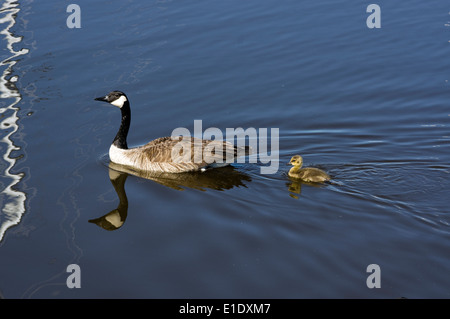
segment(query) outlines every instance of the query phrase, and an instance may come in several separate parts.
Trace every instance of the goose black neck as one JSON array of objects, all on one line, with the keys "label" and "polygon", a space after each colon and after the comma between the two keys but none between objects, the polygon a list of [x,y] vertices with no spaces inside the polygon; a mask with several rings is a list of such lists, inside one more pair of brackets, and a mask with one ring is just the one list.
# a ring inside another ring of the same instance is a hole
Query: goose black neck
[{"label": "goose black neck", "polygon": [[113,142],[114,143],[112,144],[121,149],[128,149],[127,142],[126,140],[130,125],[131,117],[131,113],[130,106],[128,101],[127,100],[121,108],[121,112],[122,116],[121,124],[118,133],[117,133]]}]

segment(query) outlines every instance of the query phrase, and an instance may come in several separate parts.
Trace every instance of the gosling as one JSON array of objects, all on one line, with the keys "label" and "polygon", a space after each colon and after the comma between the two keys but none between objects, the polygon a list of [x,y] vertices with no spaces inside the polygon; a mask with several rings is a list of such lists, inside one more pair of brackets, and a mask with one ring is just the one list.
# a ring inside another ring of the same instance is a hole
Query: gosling
[{"label": "gosling", "polygon": [[309,168],[301,168],[303,163],[303,158],[299,155],[293,156],[288,164],[293,165],[293,167],[289,170],[288,175],[293,178],[297,179],[301,179],[302,181],[309,182],[324,182],[330,180],[330,176],[324,171],[317,168],[307,167]]}]

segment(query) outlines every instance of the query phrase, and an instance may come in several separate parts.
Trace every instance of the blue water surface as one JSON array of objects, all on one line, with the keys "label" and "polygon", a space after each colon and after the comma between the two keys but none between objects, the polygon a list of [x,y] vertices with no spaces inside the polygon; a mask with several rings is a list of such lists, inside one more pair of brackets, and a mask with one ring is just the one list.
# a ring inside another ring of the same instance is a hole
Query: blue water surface
[{"label": "blue water surface", "polygon": [[[450,216],[448,195],[450,171],[450,107],[450,7],[448,1],[377,1],[381,11],[381,28],[367,28],[367,3],[351,1],[216,1],[76,1],[81,11],[81,28],[67,27],[67,3],[57,1],[7,0],[0,11],[1,23],[0,142],[0,295],[5,298],[450,298]],[[180,178],[147,178],[123,172],[109,164],[108,150],[121,121],[118,109],[93,100],[113,90],[126,91],[132,106],[132,122],[128,140],[130,146],[138,146],[182,127],[194,132],[194,120],[202,120],[203,129],[250,128],[279,130],[279,146],[272,163],[263,164],[256,155],[231,167]],[[310,185],[287,177],[289,158],[300,153],[306,166],[320,167],[332,176],[332,184]],[[69,264],[80,265],[81,288],[67,288]],[[379,265],[381,288],[368,288],[368,265]],[[275,165],[276,174],[261,174],[262,165]]]}]

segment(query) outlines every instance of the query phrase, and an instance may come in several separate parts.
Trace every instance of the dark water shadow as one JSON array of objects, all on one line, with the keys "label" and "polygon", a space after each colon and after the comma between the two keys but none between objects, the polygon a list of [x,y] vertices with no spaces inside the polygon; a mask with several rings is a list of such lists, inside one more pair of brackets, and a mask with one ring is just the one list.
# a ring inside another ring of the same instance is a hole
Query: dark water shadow
[{"label": "dark water shadow", "polygon": [[209,190],[207,189],[222,191],[231,189],[237,187],[246,187],[246,182],[251,182],[251,176],[241,172],[232,166],[228,166],[219,168],[211,169],[204,172],[172,173],[159,173],[135,170],[135,169],[109,162],[109,169],[121,173],[125,173],[147,179],[170,188],[181,191],[189,188],[204,191]]},{"label": "dark water shadow", "polygon": [[211,190],[223,191],[238,187],[247,187],[245,183],[251,182],[251,177],[230,166],[208,170],[204,172],[180,173],[157,173],[138,171],[110,162],[108,166],[109,168],[109,178],[119,198],[119,203],[117,207],[101,217],[89,220],[89,222],[95,224],[104,229],[109,231],[118,229],[123,226],[128,214],[128,201],[125,189],[125,183],[128,176],[133,175],[150,180],[170,188],[180,191],[190,188],[202,191]]}]

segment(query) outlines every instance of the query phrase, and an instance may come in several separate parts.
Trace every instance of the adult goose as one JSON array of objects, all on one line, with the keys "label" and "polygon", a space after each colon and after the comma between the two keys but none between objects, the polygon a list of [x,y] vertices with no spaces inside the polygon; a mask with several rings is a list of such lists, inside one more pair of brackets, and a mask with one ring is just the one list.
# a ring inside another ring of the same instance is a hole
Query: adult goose
[{"label": "adult goose", "polygon": [[209,168],[228,165],[238,157],[250,154],[250,147],[237,147],[230,143],[225,141],[213,140],[204,140],[192,137],[178,136],[161,137],[139,147],[128,148],[127,141],[127,137],[130,125],[131,115],[130,103],[125,93],[118,91],[113,91],[105,96],[95,98],[95,100],[107,102],[119,108],[122,116],[120,127],[109,149],[109,156],[111,161],[117,164],[127,166],[137,170],[155,172],[179,173],[205,170]]}]

